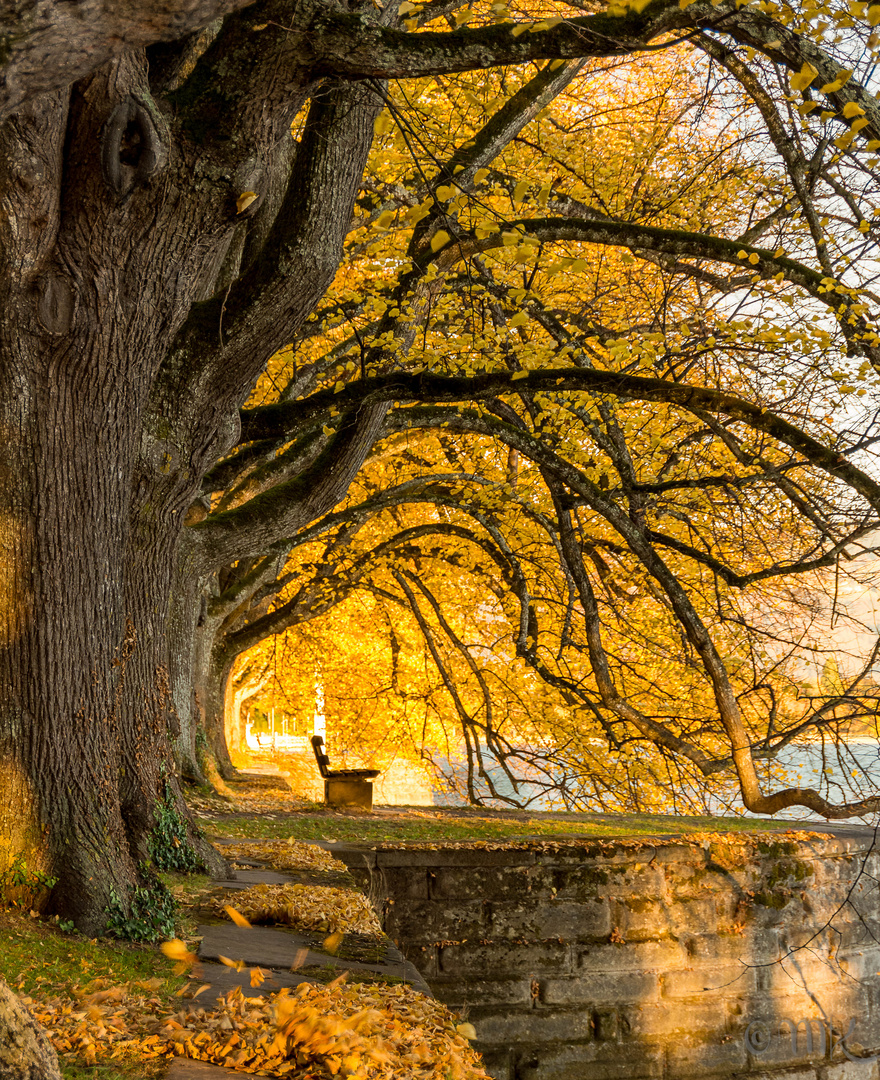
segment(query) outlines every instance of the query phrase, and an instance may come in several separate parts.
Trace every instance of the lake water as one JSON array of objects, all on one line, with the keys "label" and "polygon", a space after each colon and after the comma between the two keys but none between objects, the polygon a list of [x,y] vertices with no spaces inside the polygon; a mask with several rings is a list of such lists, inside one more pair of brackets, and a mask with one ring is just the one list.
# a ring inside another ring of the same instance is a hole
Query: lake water
[{"label": "lake water", "polygon": [[[764,786],[767,792],[787,786],[799,786],[815,788],[831,802],[838,803],[853,801],[880,790],[880,740],[850,740],[839,749],[832,745],[811,744],[788,748],[781,753],[772,766],[758,764],[762,777],[771,767],[777,775]],[[540,787],[525,780],[519,783],[519,792],[515,791],[498,763],[486,768],[497,791],[501,794],[515,799],[533,810],[561,810],[559,798],[542,794]],[[796,821],[825,821],[802,807],[795,807],[777,814],[775,818]],[[726,815],[731,801],[737,806],[738,798],[727,802],[703,798],[699,800],[708,803],[705,810],[696,812]],[[485,799],[486,805],[501,809],[511,804],[489,798],[486,786],[481,784],[477,789]],[[438,793],[434,801],[440,805],[462,805],[462,799]],[[880,814],[843,819],[848,822],[874,824],[880,820]],[[465,767],[463,763],[456,763],[449,768],[463,783]],[[488,762],[491,758],[484,750],[484,760]]]}]

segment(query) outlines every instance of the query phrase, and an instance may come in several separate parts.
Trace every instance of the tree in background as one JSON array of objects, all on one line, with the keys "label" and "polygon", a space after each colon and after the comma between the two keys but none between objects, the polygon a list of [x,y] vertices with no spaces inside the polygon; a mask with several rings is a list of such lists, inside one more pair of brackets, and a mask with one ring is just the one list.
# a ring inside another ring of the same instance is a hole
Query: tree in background
[{"label": "tree in background", "polygon": [[[840,269],[865,250],[863,219],[836,224],[819,210],[841,210],[835,166],[853,183],[862,164],[825,139],[812,149],[810,190],[796,184],[811,130],[782,116],[756,76],[706,39],[699,48],[721,64],[722,102],[703,94],[707,72],[693,68],[693,52],[584,69],[554,93],[533,125],[510,137],[516,112],[509,102],[480,128],[474,90],[427,80],[376,125],[385,136],[367,166],[368,220],[350,233],[348,260],[322,307],[254,396],[283,402],[245,411],[244,432],[254,440],[217,470],[227,486],[216,510],[277,482],[326,417],[325,434],[348,408],[345,380],[369,363],[394,369],[369,385],[398,399],[345,508],[297,535],[296,550],[321,535],[322,541],[277,571],[268,558],[234,568],[230,582],[251,575],[257,607],[249,610],[236,586],[227,596],[239,622],[218,648],[225,662],[283,626],[302,626],[358,591],[408,609],[431,657],[470,768],[464,791],[473,798],[483,745],[510,768],[542,765],[546,787],[606,805],[647,798],[647,790],[697,791],[729,799],[732,770],[751,810],[803,805],[839,816],[874,807],[869,790],[842,800],[792,788],[765,798],[761,781],[778,786],[768,763],[795,740],[822,731],[833,735],[874,710],[871,648],[835,699],[804,694],[797,671],[827,628],[815,609],[822,568],[860,564],[876,525],[876,492],[868,472],[842,470],[842,450],[868,460],[874,423],[870,334],[827,282],[814,281],[816,303],[796,306],[783,268],[783,253],[794,246],[808,259],[804,217],[818,224],[820,261],[828,264],[826,232]],[[509,649],[486,631],[477,636],[502,667],[517,656],[564,698],[567,720],[553,709],[537,755],[522,752],[528,725],[502,745],[494,724],[472,719],[493,709],[461,639],[476,630],[474,618],[448,633],[440,616],[473,588],[460,574],[481,561],[497,593]],[[420,194],[425,174],[462,176],[448,147],[450,130],[464,147],[508,140],[474,193],[438,184],[442,205],[401,192],[381,175],[420,147],[425,160],[410,182]],[[751,243],[772,236],[774,252],[731,244],[725,274],[676,252],[725,229]],[[430,294],[420,311],[366,286],[369,275],[400,266]],[[285,666],[298,698],[311,695],[316,639],[331,652],[346,624],[337,613],[329,637],[302,630],[303,676]],[[593,737],[647,778],[644,792],[581,757]],[[339,735],[362,723],[372,681],[361,692],[338,694]],[[521,114],[551,77],[549,69],[515,91]],[[480,398],[477,407],[400,404],[408,400]],[[223,708],[211,712],[212,742],[223,759]],[[438,273],[453,230],[462,234],[445,277]],[[429,586],[421,568],[440,561],[446,582]],[[646,744],[663,759],[654,777],[645,771]],[[632,222],[700,226],[700,236]],[[426,250],[420,271],[410,267],[421,228]],[[283,400],[323,384],[308,406]],[[513,369],[509,385],[486,374],[493,365]],[[444,662],[432,632],[447,642],[458,660]],[[386,696],[385,724],[393,728],[399,707]],[[499,86],[486,81],[480,92],[494,104]],[[827,307],[851,320],[835,331]],[[560,217],[525,216],[511,228],[510,211]],[[400,507],[432,506],[416,519]],[[577,236],[593,239],[593,247],[562,242]],[[691,120],[711,116],[708,135]],[[749,748],[735,763],[730,745]],[[469,679],[477,705],[464,702]]]}]

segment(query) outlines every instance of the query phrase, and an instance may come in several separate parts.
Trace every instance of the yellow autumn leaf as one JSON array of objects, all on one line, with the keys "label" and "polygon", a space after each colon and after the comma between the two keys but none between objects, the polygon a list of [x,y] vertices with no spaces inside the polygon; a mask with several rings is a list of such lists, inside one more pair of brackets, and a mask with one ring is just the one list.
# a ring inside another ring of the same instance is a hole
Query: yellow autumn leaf
[{"label": "yellow autumn leaf", "polygon": [[342,932],[338,931],[331,934],[324,940],[323,945],[325,951],[331,954],[335,954],[338,950],[343,940],[344,936]]},{"label": "yellow autumn leaf", "polygon": [[404,216],[407,223],[412,225],[416,224],[430,214],[430,208],[428,204],[424,203],[408,209]]},{"label": "yellow autumn leaf", "polygon": [[251,923],[243,915],[230,905],[224,905],[223,909],[234,924],[240,927],[250,927]]},{"label": "yellow autumn leaf", "polygon": [[433,236],[430,243],[431,251],[436,253],[448,243],[451,238],[449,233],[446,231],[441,229]]},{"label": "yellow autumn leaf", "polygon": [[472,1024],[466,1022],[456,1025],[456,1031],[468,1040],[476,1039],[477,1035],[475,1028]]},{"label": "yellow autumn leaf", "polygon": [[245,969],[246,965],[245,961],[241,960],[234,961],[227,957],[218,954],[217,958],[221,964],[234,969],[235,971],[240,972]]},{"label": "yellow autumn leaf", "polygon": [[172,939],[161,943],[160,948],[164,955],[177,962],[191,964],[197,960],[197,956],[188,949],[184,942],[178,939]]},{"label": "yellow autumn leaf", "polygon": [[810,63],[805,63],[798,73],[790,78],[790,85],[793,91],[803,91],[814,81],[819,72]]},{"label": "yellow autumn leaf", "polygon": [[243,213],[258,197],[257,193],[250,191],[245,191],[236,199],[236,210],[237,214]]},{"label": "yellow autumn leaf", "polygon": [[394,124],[392,116],[387,112],[382,112],[376,119],[374,123],[374,133],[381,136],[388,133],[393,128]]},{"label": "yellow autumn leaf", "polygon": [[841,89],[848,82],[852,75],[852,70],[842,69],[836,79],[823,85],[820,89],[820,93],[827,94],[834,93]]}]

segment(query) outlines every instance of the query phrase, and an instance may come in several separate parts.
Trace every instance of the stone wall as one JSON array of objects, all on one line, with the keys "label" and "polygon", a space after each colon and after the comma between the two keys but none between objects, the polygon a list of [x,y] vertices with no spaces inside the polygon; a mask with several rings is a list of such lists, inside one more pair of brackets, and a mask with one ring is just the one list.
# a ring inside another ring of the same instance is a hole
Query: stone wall
[{"label": "stone wall", "polygon": [[435,994],[474,1024],[489,1072],[499,1080],[628,1080],[793,1073],[797,1080],[878,1080],[878,1061],[860,1060],[880,1051],[880,854],[871,848],[872,832],[865,830],[866,839],[807,833],[594,842],[538,843],[530,847],[493,845],[423,849],[334,849],[362,879],[389,935],[423,973]]}]

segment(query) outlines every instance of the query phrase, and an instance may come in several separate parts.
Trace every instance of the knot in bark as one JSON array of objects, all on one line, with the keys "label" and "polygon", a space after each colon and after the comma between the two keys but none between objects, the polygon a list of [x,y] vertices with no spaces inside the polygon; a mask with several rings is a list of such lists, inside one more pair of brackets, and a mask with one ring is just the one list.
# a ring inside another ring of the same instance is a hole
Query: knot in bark
[{"label": "knot in bark", "polygon": [[106,185],[119,201],[124,201],[137,186],[146,182],[163,168],[167,160],[166,133],[158,112],[130,96],[114,108],[104,126],[101,139],[102,174]]}]

